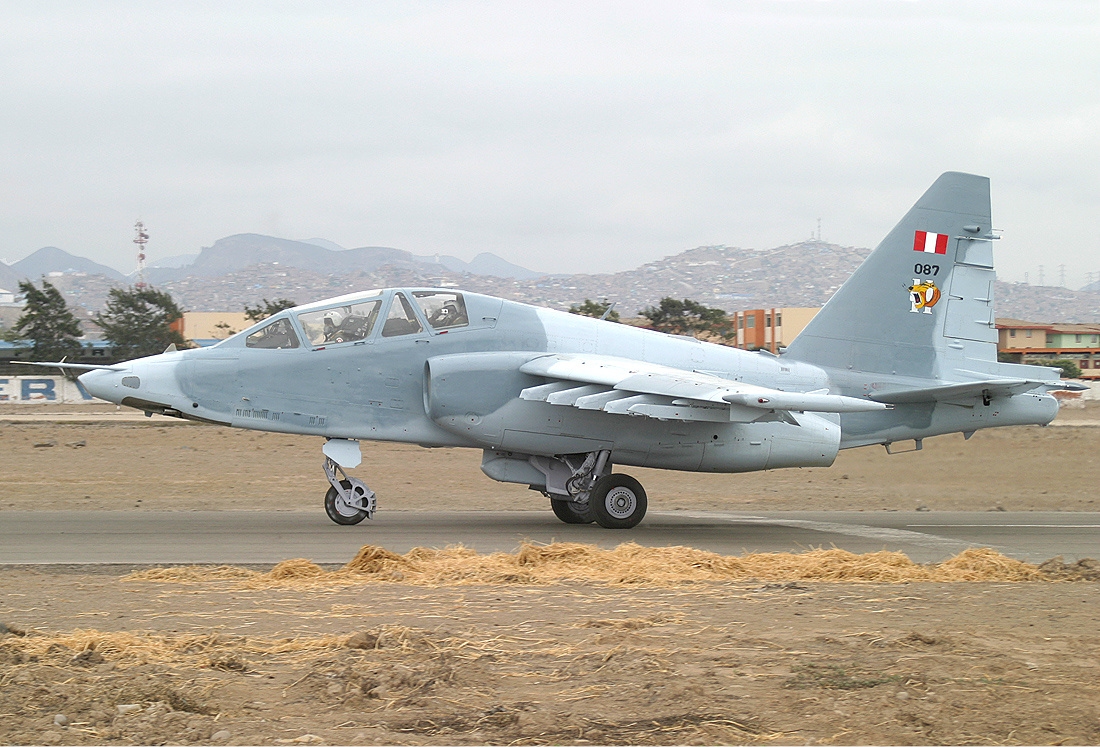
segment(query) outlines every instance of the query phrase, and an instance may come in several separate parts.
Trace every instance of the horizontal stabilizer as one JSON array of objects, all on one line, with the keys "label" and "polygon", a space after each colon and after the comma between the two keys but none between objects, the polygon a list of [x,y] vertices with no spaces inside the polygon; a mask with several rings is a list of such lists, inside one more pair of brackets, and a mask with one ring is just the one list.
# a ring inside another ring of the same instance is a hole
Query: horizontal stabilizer
[{"label": "horizontal stabilizer", "polygon": [[983,397],[997,397],[1014,395],[1042,387],[1059,389],[1058,382],[1003,378],[991,380],[960,383],[890,392],[880,392],[870,395],[872,399],[878,402],[894,404],[904,404],[945,401]]}]

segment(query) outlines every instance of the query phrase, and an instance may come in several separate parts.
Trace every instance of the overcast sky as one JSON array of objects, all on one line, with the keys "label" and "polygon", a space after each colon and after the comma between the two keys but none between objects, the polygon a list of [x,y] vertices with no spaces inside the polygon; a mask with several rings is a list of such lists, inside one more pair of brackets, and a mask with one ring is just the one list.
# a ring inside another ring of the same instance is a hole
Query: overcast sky
[{"label": "overcast sky", "polygon": [[1076,287],[1100,267],[1100,3],[1094,1],[806,2],[378,2],[221,2],[3,2],[0,40],[0,257],[11,263],[48,244],[128,271],[134,268],[133,222],[147,222],[150,258],[195,252],[228,234],[254,232],[299,239],[321,236],[345,246],[392,246],[420,254],[447,253],[468,259],[485,250],[538,271],[617,271],[703,244],[768,248],[808,238],[820,218],[825,241],[873,247],[942,171],[961,170],[991,176],[1000,277],[1037,283],[1040,263],[1051,285],[1065,263],[1067,286]]}]

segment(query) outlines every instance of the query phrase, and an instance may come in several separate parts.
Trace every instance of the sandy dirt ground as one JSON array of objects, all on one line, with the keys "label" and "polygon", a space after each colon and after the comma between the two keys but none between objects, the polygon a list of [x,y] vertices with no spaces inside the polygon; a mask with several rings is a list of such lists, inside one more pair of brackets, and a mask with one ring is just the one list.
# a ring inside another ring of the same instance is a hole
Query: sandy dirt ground
[{"label": "sandy dirt ground", "polygon": [[[0,743],[11,744],[704,744],[1100,744],[1100,582],[948,583],[698,582],[675,585],[508,581],[419,587],[396,576],[352,585],[254,588],[235,578],[187,583],[132,580],[126,567],[4,567],[0,573]],[[4,422],[5,415],[33,410],[10,406],[0,409],[0,522],[5,508],[318,510],[324,486],[319,440],[151,420],[121,423]],[[631,469],[651,494],[651,509],[1019,510],[1095,510],[1100,410],[1064,411],[1057,427],[1004,429],[928,440],[922,452],[889,456],[880,448],[842,452],[834,467],[738,475],[700,475]],[[358,474],[379,492],[381,510],[546,508],[544,498],[521,487],[494,483],[480,473],[478,452],[367,444]]]},{"label": "sandy dirt ground", "polygon": [[1100,584],[1046,582],[959,584],[718,583],[628,587],[578,583],[453,585],[429,588],[394,581],[325,588],[250,588],[236,580],[172,583],[124,580],[117,569],[93,572],[7,568],[0,570],[0,597],[5,617],[39,633],[0,637],[0,742],[14,744],[816,744],[1098,744],[1100,734]]}]

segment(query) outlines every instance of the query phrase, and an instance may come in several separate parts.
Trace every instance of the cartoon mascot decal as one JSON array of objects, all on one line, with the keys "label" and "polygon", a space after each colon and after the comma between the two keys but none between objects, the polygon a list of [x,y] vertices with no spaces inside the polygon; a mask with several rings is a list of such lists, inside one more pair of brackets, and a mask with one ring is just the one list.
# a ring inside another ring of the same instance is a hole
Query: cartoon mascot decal
[{"label": "cartoon mascot decal", "polygon": [[932,314],[932,308],[940,301],[941,293],[933,281],[914,278],[913,283],[908,289],[910,296],[912,313],[919,313]]}]

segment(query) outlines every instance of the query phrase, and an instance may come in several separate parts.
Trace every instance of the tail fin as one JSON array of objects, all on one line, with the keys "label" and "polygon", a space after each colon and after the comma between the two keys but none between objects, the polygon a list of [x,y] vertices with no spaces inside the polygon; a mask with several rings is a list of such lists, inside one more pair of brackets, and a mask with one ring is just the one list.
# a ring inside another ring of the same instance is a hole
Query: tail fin
[{"label": "tail fin", "polygon": [[950,172],[942,174],[790,345],[785,355],[826,368],[933,379],[959,379],[952,372],[992,371],[997,368],[993,291],[994,280],[989,182],[987,177]]}]

